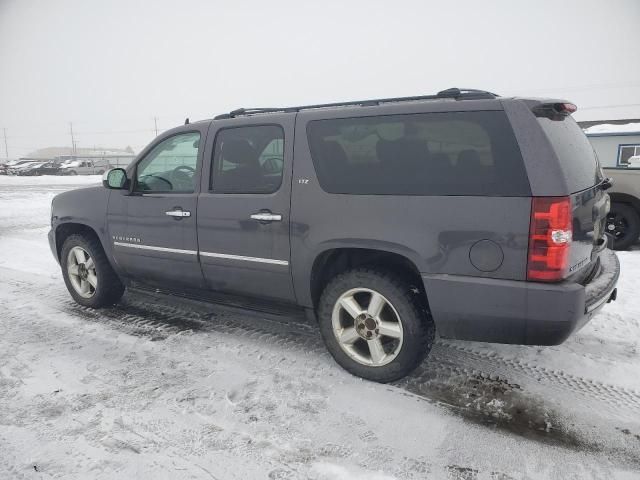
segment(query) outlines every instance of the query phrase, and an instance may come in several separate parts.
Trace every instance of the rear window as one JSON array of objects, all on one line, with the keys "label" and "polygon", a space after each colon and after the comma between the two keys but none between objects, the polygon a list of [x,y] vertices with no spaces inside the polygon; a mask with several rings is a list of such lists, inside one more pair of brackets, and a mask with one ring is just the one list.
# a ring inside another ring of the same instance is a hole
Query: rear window
[{"label": "rear window", "polygon": [[529,196],[530,189],[518,145],[504,112],[498,111],[456,112],[364,117],[310,121],[307,130],[313,162],[322,188],[329,193],[381,195],[470,195],[493,196]]},{"label": "rear window", "polygon": [[570,191],[574,193],[591,187],[600,181],[600,169],[592,146],[584,133],[572,117],[568,116],[559,121],[543,117],[538,117],[538,121],[550,142],[558,158]]}]

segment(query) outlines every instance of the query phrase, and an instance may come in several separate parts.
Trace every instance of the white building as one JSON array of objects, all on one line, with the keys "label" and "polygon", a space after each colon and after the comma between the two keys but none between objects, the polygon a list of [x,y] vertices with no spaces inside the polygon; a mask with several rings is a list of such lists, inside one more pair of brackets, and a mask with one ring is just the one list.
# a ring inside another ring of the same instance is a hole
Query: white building
[{"label": "white building", "polygon": [[[612,125],[608,124],[596,125],[586,129],[585,132],[598,156],[600,163],[602,167],[615,167],[624,168],[629,167],[629,160],[632,159],[633,166],[637,168],[640,161],[640,123],[631,123],[624,125]],[[632,157],[637,157],[637,162],[633,161]]]}]

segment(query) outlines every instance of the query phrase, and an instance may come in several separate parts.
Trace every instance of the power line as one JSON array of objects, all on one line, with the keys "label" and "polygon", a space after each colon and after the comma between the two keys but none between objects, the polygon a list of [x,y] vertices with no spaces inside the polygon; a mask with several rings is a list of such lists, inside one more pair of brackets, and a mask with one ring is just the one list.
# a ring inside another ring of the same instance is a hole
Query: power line
[{"label": "power line", "polygon": [[85,135],[91,135],[114,134],[122,134],[145,133],[153,133],[154,129],[147,128],[143,129],[132,130],[116,131],[84,131],[76,132]]},{"label": "power line", "polygon": [[156,137],[158,136],[158,132],[157,117],[154,117],[155,133]]},{"label": "power line", "polygon": [[[129,130],[125,130],[121,131],[117,130],[113,131],[80,131],[74,130],[74,134],[87,135],[112,135],[128,134],[149,133],[153,133],[155,129],[151,128],[144,128],[146,129]],[[36,138],[42,138],[59,137],[65,133],[58,132],[56,133],[51,133],[38,135]],[[15,135],[7,135],[7,138],[34,138],[34,134]]]},{"label": "power line", "polygon": [[[640,86],[640,82],[632,81],[628,82],[601,84],[592,84],[572,86],[553,87],[530,89],[530,88],[518,90],[517,94],[523,92],[526,94],[552,92],[561,92],[578,91],[602,89],[619,88],[628,88]],[[506,89],[505,92],[516,92],[514,89]]]},{"label": "power line", "polygon": [[634,104],[628,104],[606,105],[594,106],[584,107],[580,107],[579,110],[599,109],[616,108],[632,107],[636,107],[640,106],[640,103],[636,103]]}]

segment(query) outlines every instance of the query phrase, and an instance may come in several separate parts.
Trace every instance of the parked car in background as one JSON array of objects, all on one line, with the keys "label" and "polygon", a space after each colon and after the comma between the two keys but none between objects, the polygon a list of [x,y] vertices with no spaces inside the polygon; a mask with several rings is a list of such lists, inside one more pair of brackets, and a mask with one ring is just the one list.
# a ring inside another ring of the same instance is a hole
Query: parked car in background
[{"label": "parked car in background", "polygon": [[35,165],[39,165],[43,162],[32,160],[23,160],[25,161],[20,161],[13,165],[8,168],[7,173],[10,175],[21,175],[27,170]]},{"label": "parked car in background", "polygon": [[20,159],[16,160],[11,160],[7,162],[1,166],[0,173],[10,175],[8,174],[13,174],[13,169],[18,166],[25,163],[31,162],[34,160],[28,159]]},{"label": "parked car in background", "polygon": [[640,168],[640,155],[636,155],[631,157],[627,160],[629,169],[630,168]]},{"label": "parked car in background", "polygon": [[630,167],[603,168],[605,175],[612,179],[613,186],[608,190],[611,201],[611,208],[607,218],[606,228],[608,233],[614,237],[614,247],[617,251],[626,249],[638,241],[640,234],[640,168],[632,168],[630,159]]},{"label": "parked car in background", "polygon": [[112,305],[122,297],[126,285],[139,284],[210,300],[225,299],[253,308],[281,312],[304,311],[316,320],[330,354],[349,372],[374,381],[389,382],[408,374],[429,354],[437,330],[442,338],[533,345],[558,345],[587,323],[608,301],[615,300],[620,264],[605,235],[609,188],[587,139],[571,116],[576,106],[562,100],[503,98],[484,91],[451,89],[429,96],[274,109],[240,109],[209,120],[184,125],[161,134],[125,169],[110,169],[101,186],[57,194],[52,203],[50,245],[71,296],[81,305],[94,308]]},{"label": "parked car in background", "polygon": [[68,160],[60,166],[59,174],[64,175],[93,175],[97,174],[101,175],[110,168],[108,161],[101,159],[79,159],[77,160]]},{"label": "parked car in background", "polygon": [[49,161],[43,164],[33,168],[33,175],[56,175],[60,174],[60,163],[53,161]]},{"label": "parked car in background", "polygon": [[21,176],[35,176],[40,175],[39,168],[43,166],[47,161],[37,161],[29,164],[17,171],[17,174]]}]

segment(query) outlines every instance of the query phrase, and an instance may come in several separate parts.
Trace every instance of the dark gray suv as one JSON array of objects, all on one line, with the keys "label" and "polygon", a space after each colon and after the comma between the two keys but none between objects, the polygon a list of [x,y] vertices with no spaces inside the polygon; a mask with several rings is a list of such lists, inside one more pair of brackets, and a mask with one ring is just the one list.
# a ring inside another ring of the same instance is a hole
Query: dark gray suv
[{"label": "dark gray suv", "polygon": [[436,333],[445,338],[533,345],[557,345],[582,326],[607,302],[615,299],[620,265],[604,234],[610,182],[604,177],[588,141],[571,116],[576,107],[566,101],[499,97],[485,91],[450,89],[435,95],[288,108],[242,109],[165,132],[150,144],[127,169],[113,169],[105,174],[103,187],[75,190],[58,195],[53,202],[49,241],[72,297],[83,306],[100,307],[119,301],[126,285],[139,284],[216,301],[231,298],[253,308],[301,309],[317,319],[322,336],[335,360],[351,373],[383,383],[405,376],[427,356]]}]

